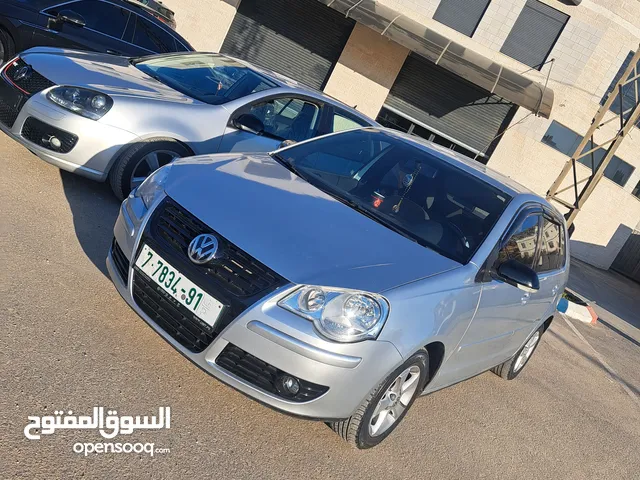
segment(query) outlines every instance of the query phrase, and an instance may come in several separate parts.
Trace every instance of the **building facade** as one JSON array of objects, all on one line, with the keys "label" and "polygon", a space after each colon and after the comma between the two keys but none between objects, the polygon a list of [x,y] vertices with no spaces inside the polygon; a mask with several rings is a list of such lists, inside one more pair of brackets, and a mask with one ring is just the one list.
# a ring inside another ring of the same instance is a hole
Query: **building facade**
[{"label": "building facade", "polygon": [[[467,155],[507,175],[544,196],[589,127],[593,117],[640,44],[640,3],[636,0],[200,0],[164,0],[175,11],[179,31],[200,51],[219,51],[256,63],[322,90],[391,127],[410,132]],[[609,269],[633,231],[640,229],[640,130],[635,127],[618,149],[603,178],[577,217],[572,241],[572,255],[598,267]],[[616,134],[615,121],[598,130],[594,141],[602,142]],[[623,108],[629,101],[638,83],[623,93]],[[578,174],[587,177],[591,167],[579,165]],[[592,160],[597,164],[605,152],[596,151]]]}]

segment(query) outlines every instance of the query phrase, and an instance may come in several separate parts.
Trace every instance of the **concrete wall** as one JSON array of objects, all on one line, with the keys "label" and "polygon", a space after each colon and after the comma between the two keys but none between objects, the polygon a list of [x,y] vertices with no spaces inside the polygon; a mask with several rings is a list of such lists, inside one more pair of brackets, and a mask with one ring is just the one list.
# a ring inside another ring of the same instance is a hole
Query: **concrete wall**
[{"label": "concrete wall", "polygon": [[187,39],[196,50],[218,52],[226,36],[236,12],[236,7],[240,0],[163,0],[164,5],[174,11],[177,24],[177,31]]},{"label": "concrete wall", "polygon": [[375,118],[383,104],[408,54],[409,50],[361,24],[356,25],[324,90],[328,94],[333,96],[351,106],[357,106],[357,109]]},{"label": "concrete wall", "polygon": [[[536,71],[500,53],[500,49],[526,0],[492,0],[472,39],[432,19],[440,0],[378,0],[384,4],[467,47],[513,70],[525,73],[532,80],[544,83],[549,75],[549,86],[555,92],[555,102],[551,119],[537,118],[520,109],[489,162],[489,166],[505,173],[543,196],[569,158],[540,142],[553,119],[575,131],[584,134],[599,106],[600,100],[629,51],[635,50],[640,42],[640,3],[636,0],[583,0],[579,7],[556,0],[541,1],[569,15],[570,19],[549,57],[556,61]],[[590,199],[578,216],[572,248],[577,257],[602,268],[608,268],[628,235],[640,222],[640,200],[629,194],[640,180],[640,132],[635,128],[616,153],[636,169],[624,188],[607,179],[603,179]],[[407,50],[359,24],[354,30],[326,86],[328,93],[374,117],[383,103],[407,55]],[[179,30],[197,49],[218,51],[234,16],[238,0],[165,0],[166,5],[175,10]],[[596,142],[612,137],[615,126],[611,124],[596,135]]]}]

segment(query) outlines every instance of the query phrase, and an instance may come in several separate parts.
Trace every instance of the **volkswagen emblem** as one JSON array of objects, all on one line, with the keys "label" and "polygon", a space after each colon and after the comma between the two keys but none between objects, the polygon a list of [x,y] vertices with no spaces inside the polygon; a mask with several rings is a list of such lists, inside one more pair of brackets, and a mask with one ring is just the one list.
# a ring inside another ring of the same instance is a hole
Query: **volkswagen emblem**
[{"label": "volkswagen emblem", "polygon": [[21,68],[13,75],[13,80],[18,81],[22,80],[31,76],[32,70],[31,66],[28,65]]},{"label": "volkswagen emblem", "polygon": [[196,264],[204,264],[209,262],[214,259],[218,249],[218,241],[212,234],[202,234],[195,237],[190,243],[188,249],[188,255],[191,261]]}]

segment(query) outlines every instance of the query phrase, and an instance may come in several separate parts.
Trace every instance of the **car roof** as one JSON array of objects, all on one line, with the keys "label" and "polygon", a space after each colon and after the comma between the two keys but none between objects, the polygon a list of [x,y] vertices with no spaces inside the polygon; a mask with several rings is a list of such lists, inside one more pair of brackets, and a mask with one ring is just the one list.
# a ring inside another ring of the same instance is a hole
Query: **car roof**
[{"label": "car roof", "polygon": [[[144,0],[122,0],[137,7],[140,7],[153,15],[153,14],[157,14],[168,20],[174,20],[175,12],[165,6],[161,2],[157,2],[153,0],[149,0],[147,4],[142,3]],[[168,11],[171,15],[170,17],[166,15],[159,10],[159,6],[160,7]]]}]

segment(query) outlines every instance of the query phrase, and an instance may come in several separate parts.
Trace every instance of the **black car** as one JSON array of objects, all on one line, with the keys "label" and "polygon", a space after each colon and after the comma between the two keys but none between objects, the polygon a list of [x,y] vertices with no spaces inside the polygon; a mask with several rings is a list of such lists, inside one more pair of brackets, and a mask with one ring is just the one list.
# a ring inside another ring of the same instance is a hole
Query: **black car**
[{"label": "black car", "polygon": [[164,23],[168,25],[175,30],[177,25],[175,19],[175,13],[171,10],[163,5],[162,1],[156,0],[127,0],[127,1],[144,5],[149,13]]},{"label": "black car", "polygon": [[121,55],[133,56],[194,50],[187,41],[157,18],[152,15],[144,5],[121,0],[0,0],[0,60],[6,61],[17,52],[36,46],[46,46],[90,50]]}]

